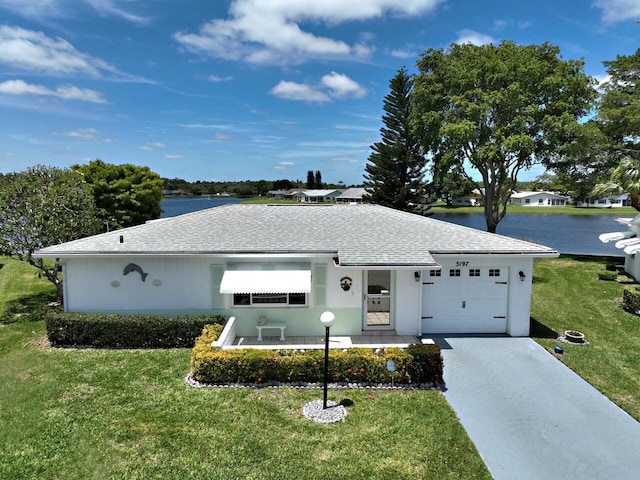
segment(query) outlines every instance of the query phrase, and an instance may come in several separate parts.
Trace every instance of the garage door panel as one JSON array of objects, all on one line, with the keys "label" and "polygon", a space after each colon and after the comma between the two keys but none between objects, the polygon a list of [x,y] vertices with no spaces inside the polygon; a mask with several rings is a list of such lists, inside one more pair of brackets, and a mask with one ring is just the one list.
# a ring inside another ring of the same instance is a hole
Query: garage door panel
[{"label": "garage door panel", "polygon": [[478,318],[470,317],[461,321],[460,317],[441,317],[439,318],[426,318],[422,320],[422,325],[423,333],[437,334],[450,333],[505,333],[506,329],[506,318]]},{"label": "garage door panel", "polygon": [[505,333],[507,328],[508,268],[503,266],[477,268],[471,267],[462,268],[457,276],[449,275],[449,268],[445,267],[441,277],[429,278],[423,283],[422,308],[422,333]]}]

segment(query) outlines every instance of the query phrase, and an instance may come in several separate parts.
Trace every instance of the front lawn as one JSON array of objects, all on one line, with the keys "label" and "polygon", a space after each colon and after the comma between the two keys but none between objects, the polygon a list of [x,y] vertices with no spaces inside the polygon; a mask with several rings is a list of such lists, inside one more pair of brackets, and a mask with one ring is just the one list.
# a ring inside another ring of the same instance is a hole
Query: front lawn
[{"label": "front lawn", "polygon": [[302,416],[301,409],[308,402],[322,397],[321,390],[223,388],[217,389],[193,389],[183,381],[189,368],[190,349],[144,350],[63,349],[48,347],[42,318],[48,301],[56,299],[53,287],[33,274],[31,267],[8,257],[0,257],[0,402],[0,479],[39,478],[43,479],[112,478],[310,479],[341,478],[381,479],[394,478],[492,478],[440,391],[417,391],[330,390],[328,398],[346,403],[349,416],[343,421],[332,425],[315,424]]},{"label": "front lawn", "polygon": [[[622,264],[622,259],[569,256],[562,256],[556,259],[547,259],[537,264],[534,270],[532,308],[532,337],[551,352],[556,344],[564,347],[564,354],[557,357],[636,419],[640,420],[640,318],[621,310],[618,305],[621,300],[624,284],[617,282],[598,280],[598,272],[604,271],[607,263],[617,262]],[[567,330],[577,330],[584,333],[589,345],[579,346],[560,343],[554,338],[555,334],[561,335]]]}]

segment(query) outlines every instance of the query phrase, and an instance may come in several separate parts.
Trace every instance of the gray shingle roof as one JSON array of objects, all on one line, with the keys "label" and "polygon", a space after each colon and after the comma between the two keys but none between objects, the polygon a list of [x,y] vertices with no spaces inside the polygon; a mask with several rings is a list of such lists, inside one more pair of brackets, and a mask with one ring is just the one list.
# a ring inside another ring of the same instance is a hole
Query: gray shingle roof
[{"label": "gray shingle roof", "polygon": [[274,254],[280,253],[327,254],[337,256],[341,265],[436,265],[432,253],[464,253],[525,254],[542,256],[557,255],[553,249],[528,242],[374,205],[236,205],[217,207],[94,236],[42,249],[36,255],[43,257],[65,257],[79,255],[178,254],[224,254],[241,253]]}]

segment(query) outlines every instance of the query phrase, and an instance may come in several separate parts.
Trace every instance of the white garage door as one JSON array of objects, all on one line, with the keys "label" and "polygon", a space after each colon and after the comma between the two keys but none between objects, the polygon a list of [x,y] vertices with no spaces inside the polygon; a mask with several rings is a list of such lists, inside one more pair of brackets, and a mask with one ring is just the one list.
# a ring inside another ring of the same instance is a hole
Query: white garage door
[{"label": "white garage door", "polygon": [[504,266],[486,267],[474,267],[462,266],[453,268],[445,267],[438,271],[428,271],[423,273],[422,300],[422,333],[505,333],[507,326],[508,268]]}]

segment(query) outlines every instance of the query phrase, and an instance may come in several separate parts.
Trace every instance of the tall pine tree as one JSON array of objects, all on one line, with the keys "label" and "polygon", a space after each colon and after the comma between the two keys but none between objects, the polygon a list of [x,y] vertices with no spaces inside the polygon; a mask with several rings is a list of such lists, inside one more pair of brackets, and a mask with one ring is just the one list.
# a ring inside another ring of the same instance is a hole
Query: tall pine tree
[{"label": "tall pine tree", "polygon": [[385,97],[383,107],[385,113],[382,118],[385,127],[381,128],[381,141],[371,145],[372,152],[365,167],[364,185],[367,190],[366,200],[373,203],[405,211],[412,211],[424,196],[424,171],[427,159],[421,154],[420,140],[412,133],[410,122],[412,114],[411,93],[413,85],[412,79],[403,66],[390,82],[390,91]]}]

